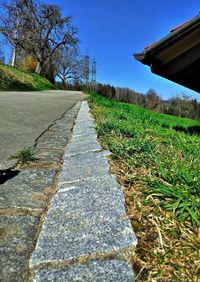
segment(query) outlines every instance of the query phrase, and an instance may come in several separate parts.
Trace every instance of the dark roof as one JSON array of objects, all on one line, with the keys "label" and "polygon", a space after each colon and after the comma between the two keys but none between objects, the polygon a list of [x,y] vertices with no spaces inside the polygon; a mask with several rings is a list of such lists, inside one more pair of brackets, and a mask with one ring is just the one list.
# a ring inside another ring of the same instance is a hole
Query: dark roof
[{"label": "dark roof", "polygon": [[135,59],[146,65],[150,66],[152,72],[189,88],[195,91],[200,92],[200,11],[197,16],[178,26],[172,29],[169,34],[160,40],[154,43],[147,46],[142,53],[134,54]]}]

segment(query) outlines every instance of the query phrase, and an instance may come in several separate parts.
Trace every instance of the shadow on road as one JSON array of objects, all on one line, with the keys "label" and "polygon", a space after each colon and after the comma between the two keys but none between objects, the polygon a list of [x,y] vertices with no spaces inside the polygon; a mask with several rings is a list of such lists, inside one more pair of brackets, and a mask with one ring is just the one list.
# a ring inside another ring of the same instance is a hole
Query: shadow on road
[{"label": "shadow on road", "polygon": [[13,178],[19,174],[21,172],[18,170],[4,169],[6,170],[0,170],[0,184],[2,184],[6,182],[8,180]]}]

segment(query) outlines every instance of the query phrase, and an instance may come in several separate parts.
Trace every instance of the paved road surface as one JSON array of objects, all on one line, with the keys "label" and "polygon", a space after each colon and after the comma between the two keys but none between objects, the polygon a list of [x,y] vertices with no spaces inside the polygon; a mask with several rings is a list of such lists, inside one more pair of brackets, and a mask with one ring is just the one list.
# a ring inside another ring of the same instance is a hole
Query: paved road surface
[{"label": "paved road surface", "polygon": [[76,101],[82,100],[87,96],[80,92],[68,91],[48,91],[44,92],[0,92],[0,170],[5,169],[13,165],[13,161],[8,158],[20,149],[34,145],[35,139],[51,124],[57,119],[61,117],[62,114],[74,105]]}]

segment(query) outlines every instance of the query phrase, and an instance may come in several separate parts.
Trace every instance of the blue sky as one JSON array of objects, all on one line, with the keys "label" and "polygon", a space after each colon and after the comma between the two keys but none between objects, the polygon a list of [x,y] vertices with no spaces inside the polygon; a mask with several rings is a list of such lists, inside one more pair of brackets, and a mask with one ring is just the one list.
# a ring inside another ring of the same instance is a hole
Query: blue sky
[{"label": "blue sky", "polygon": [[200,95],[193,91],[187,89],[151,73],[149,68],[136,61],[131,54],[142,51],[145,46],[165,36],[171,28],[197,15],[200,5],[200,0],[169,0],[165,1],[159,0],[100,0],[72,0],[60,1],[55,2],[63,7],[63,13],[68,13],[74,15],[74,23],[79,29],[79,34],[81,42],[81,52],[88,52],[91,58],[95,56],[97,63],[97,80],[101,82],[108,83],[118,86],[128,87],[140,92],[146,92],[150,88],[155,89],[163,98],[167,98],[178,93],[184,92],[191,96],[196,97],[200,102]]},{"label": "blue sky", "polygon": [[97,79],[99,82],[108,83],[118,86],[128,87],[140,92],[146,93],[150,88],[155,89],[158,94],[163,98],[167,98],[182,92],[200,100],[200,95],[195,92],[151,73],[150,69],[135,60],[131,54],[137,53],[143,50],[145,46],[161,38],[167,34],[171,28],[197,15],[200,5],[200,0],[169,0],[165,1],[161,0],[91,0],[45,0],[46,3],[61,5],[63,15],[74,15],[73,24],[79,28],[79,37],[81,41],[80,48],[82,53],[88,53],[91,58],[95,57],[97,64]]}]

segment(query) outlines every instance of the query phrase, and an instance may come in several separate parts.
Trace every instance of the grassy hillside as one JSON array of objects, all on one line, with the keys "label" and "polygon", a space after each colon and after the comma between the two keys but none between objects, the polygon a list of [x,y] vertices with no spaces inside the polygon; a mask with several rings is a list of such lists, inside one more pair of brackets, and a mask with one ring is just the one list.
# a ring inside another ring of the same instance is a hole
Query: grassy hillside
[{"label": "grassy hillside", "polygon": [[95,119],[98,136],[104,148],[108,149],[113,152],[112,168],[118,176],[123,187],[126,198],[126,209],[139,240],[137,254],[133,259],[134,267],[139,275],[137,281],[197,281],[198,269],[200,230],[200,220],[199,216],[200,204],[200,136],[194,133],[199,131],[200,123],[193,120],[160,114],[129,104],[114,102],[97,95],[90,95],[90,105]]},{"label": "grassy hillside", "polygon": [[17,68],[12,67],[0,64],[0,91],[38,91],[54,89],[56,88],[46,79],[36,74],[28,73]]}]

